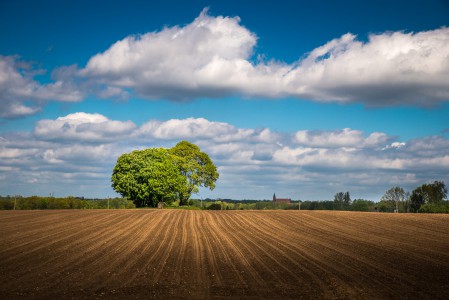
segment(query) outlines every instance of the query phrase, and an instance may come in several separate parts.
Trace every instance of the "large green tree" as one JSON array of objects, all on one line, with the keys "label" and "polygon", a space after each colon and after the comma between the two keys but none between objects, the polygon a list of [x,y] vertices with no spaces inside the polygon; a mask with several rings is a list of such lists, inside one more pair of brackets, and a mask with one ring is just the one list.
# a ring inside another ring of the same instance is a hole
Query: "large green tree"
[{"label": "large green tree", "polygon": [[134,201],[137,207],[144,207],[146,206],[155,207],[157,203],[163,201],[169,203],[179,199],[180,205],[187,204],[192,193],[198,193],[200,185],[211,189],[215,189],[215,183],[219,176],[216,168],[212,161],[206,153],[202,152],[199,147],[186,141],[182,141],[171,149],[159,148],[153,148],[142,150],[138,150],[121,155],[118,159],[111,178],[113,189],[123,196]]},{"label": "large green tree", "polygon": [[192,193],[198,193],[199,187],[203,186],[212,190],[215,188],[215,183],[219,176],[217,169],[208,155],[200,150],[198,146],[187,141],[182,141],[169,150],[174,157],[175,164],[179,167],[181,173],[186,179],[186,185],[179,197],[180,201],[180,205],[186,205]]},{"label": "large green tree", "polygon": [[121,155],[118,159],[112,175],[112,186],[116,192],[129,199],[133,200],[137,207],[156,206],[158,202],[164,201],[170,203],[178,198],[185,188],[185,177],[182,176],[169,151],[163,148],[150,148],[152,149],[138,150],[125,154]]}]

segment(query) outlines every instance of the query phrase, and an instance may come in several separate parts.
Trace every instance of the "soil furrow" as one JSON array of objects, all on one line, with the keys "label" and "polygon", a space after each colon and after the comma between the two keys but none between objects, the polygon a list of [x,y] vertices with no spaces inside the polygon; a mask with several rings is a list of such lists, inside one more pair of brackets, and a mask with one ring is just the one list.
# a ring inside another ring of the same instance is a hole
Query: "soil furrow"
[{"label": "soil furrow", "polygon": [[175,299],[182,298],[195,299],[258,298],[313,299],[388,299],[392,298],[429,299],[449,299],[449,215],[395,214],[320,211],[201,211],[137,209],[131,210],[0,211],[0,299]]}]

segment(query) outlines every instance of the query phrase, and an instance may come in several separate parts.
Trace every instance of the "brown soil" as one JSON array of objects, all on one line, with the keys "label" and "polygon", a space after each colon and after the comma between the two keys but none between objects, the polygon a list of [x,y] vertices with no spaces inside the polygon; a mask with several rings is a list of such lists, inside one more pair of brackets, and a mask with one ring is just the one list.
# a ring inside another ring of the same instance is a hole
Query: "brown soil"
[{"label": "brown soil", "polygon": [[312,298],[321,299],[350,298],[375,299],[384,298],[449,299],[449,215],[395,214],[340,212],[272,211],[194,211],[172,210],[103,210],[87,211],[66,210],[62,211],[0,211],[0,299],[26,298],[39,299],[101,299],[128,298],[137,299],[160,298]]}]

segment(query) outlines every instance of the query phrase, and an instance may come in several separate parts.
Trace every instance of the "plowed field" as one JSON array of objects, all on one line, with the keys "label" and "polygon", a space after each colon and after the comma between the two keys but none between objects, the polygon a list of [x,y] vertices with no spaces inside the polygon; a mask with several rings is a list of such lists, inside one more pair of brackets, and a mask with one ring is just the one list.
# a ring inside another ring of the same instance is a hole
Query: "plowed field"
[{"label": "plowed field", "polygon": [[100,299],[123,298],[302,298],[432,298],[449,299],[449,215],[383,214],[377,213],[284,211],[193,211],[171,210],[103,210],[87,211],[66,210],[62,211],[0,211],[0,299],[31,298],[62,299],[72,298]]}]

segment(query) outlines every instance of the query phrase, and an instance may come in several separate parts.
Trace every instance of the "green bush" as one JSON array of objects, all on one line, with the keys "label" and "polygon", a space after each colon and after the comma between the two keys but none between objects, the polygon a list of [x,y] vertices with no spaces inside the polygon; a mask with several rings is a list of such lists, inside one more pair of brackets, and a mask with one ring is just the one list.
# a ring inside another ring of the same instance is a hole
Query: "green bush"
[{"label": "green bush", "polygon": [[[82,198],[69,197],[65,198],[43,197],[36,196],[26,197],[17,196],[16,198],[10,196],[2,197],[0,195],[0,210],[13,210],[15,205],[15,210],[56,209],[104,209],[108,208],[108,199],[92,200],[86,200]],[[109,208],[114,209],[124,209],[135,208],[135,204],[131,201],[124,198],[115,198],[113,199],[109,199]]]},{"label": "green bush", "polygon": [[420,213],[449,213],[449,202],[446,201],[440,204],[434,203],[429,203],[422,205],[418,211]]},{"label": "green bush", "polygon": [[394,212],[394,211],[396,208],[395,204],[391,201],[389,201],[381,200],[378,204],[378,208],[380,212]]},{"label": "green bush", "polygon": [[217,203],[214,203],[210,205],[206,208],[209,210],[221,210],[222,208],[221,204]]},{"label": "green bush", "polygon": [[375,203],[372,201],[361,199],[357,199],[353,201],[351,205],[351,210],[354,211],[374,211]]},{"label": "green bush", "polygon": [[0,210],[12,210],[14,207],[14,199],[7,198],[3,198],[1,199],[0,200]]}]

